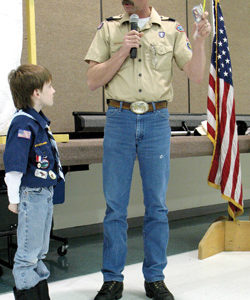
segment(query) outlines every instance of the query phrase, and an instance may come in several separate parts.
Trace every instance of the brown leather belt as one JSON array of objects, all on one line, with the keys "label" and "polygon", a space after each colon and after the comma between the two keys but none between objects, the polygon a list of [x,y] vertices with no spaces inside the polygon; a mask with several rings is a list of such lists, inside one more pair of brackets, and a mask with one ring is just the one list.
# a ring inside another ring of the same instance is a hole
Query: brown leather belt
[{"label": "brown leather belt", "polygon": [[[154,109],[152,103],[147,103],[143,101],[139,101],[133,102],[132,103],[116,100],[112,99],[108,99],[107,101],[108,105],[113,107],[120,108],[120,102],[122,102],[122,109],[125,109],[130,110],[136,113],[141,114],[154,111]],[[167,108],[168,104],[168,102],[166,101],[160,101],[158,102],[154,102],[155,108],[156,110],[164,108]]]}]

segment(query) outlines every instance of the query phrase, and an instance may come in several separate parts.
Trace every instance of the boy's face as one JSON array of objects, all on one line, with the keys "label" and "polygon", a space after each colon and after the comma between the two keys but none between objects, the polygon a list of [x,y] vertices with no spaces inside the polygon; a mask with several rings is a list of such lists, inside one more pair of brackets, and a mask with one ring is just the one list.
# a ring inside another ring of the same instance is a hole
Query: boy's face
[{"label": "boy's face", "polygon": [[39,90],[39,96],[38,101],[39,103],[42,107],[47,106],[51,106],[53,105],[53,101],[55,90],[52,86],[51,82],[46,82],[48,83],[45,83],[42,90]]}]

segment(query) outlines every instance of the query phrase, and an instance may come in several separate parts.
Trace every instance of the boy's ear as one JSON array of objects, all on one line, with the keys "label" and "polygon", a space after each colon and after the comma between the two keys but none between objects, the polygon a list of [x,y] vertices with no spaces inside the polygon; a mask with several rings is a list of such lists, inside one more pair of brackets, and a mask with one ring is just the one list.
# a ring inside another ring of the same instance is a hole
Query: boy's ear
[{"label": "boy's ear", "polygon": [[40,95],[40,90],[39,89],[35,89],[33,92],[32,96],[35,97],[39,97]]}]

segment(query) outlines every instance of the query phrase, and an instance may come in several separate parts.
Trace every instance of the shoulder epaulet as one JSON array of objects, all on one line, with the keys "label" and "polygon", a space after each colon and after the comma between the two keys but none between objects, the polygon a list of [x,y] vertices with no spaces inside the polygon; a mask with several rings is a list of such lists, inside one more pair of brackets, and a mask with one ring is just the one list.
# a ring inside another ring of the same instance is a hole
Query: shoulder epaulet
[{"label": "shoulder epaulet", "polygon": [[122,19],[122,15],[117,15],[119,16],[113,16],[106,18],[106,21],[113,21]]},{"label": "shoulder epaulet", "polygon": [[176,20],[172,18],[161,16],[161,20],[164,21],[166,21],[175,22]]}]

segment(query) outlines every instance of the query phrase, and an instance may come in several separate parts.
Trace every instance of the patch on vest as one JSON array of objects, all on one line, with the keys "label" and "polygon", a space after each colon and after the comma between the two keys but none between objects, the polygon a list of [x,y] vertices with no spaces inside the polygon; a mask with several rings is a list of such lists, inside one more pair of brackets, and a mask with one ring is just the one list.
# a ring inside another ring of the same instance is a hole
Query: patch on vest
[{"label": "patch on vest", "polygon": [[20,129],[18,131],[18,135],[16,135],[20,138],[30,139],[31,137],[31,131]]}]

